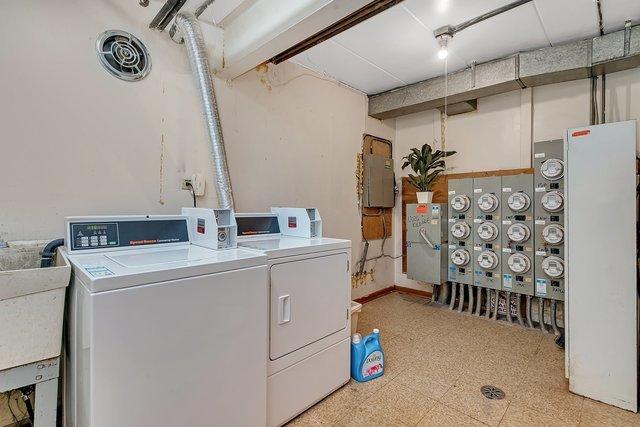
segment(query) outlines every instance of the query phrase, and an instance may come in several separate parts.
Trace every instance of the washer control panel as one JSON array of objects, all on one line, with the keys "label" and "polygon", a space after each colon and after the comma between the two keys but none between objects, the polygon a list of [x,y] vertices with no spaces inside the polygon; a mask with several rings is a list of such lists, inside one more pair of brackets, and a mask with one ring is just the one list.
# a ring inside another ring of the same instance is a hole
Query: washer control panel
[{"label": "washer control panel", "polygon": [[103,217],[67,218],[67,245],[70,251],[76,251],[130,247],[164,244],[185,243],[190,241],[186,218],[162,216],[136,216],[123,218]]}]

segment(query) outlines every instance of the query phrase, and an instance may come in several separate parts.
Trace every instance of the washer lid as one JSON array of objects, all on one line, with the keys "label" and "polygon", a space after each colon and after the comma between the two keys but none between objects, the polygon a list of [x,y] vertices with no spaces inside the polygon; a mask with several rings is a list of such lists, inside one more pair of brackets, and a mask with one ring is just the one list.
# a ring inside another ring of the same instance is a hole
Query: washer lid
[{"label": "washer lid", "polygon": [[263,239],[257,238],[239,241],[237,246],[239,247],[262,252],[270,259],[334,250],[351,248],[351,241],[347,240],[328,238],[309,238],[286,236],[275,238],[272,237]]},{"label": "washer lid", "polygon": [[478,226],[477,231],[478,236],[482,239],[486,241],[492,241],[498,237],[498,227],[494,223],[490,222],[483,222]]},{"label": "washer lid", "polygon": [[464,249],[455,249],[457,250],[453,251],[450,257],[452,262],[457,266],[464,266],[468,264],[470,260],[470,256],[468,251]]},{"label": "washer lid", "polygon": [[518,243],[522,243],[528,240],[531,234],[529,227],[525,224],[519,223],[515,223],[508,227],[507,235],[511,241]]},{"label": "washer lid", "polygon": [[541,266],[544,273],[551,278],[562,278],[564,274],[564,263],[562,259],[556,256],[547,256],[542,262]]},{"label": "washer lid", "polygon": [[498,256],[492,251],[488,250],[483,250],[477,258],[477,262],[480,267],[487,270],[493,269],[497,267],[499,262]]},{"label": "washer lid", "polygon": [[515,253],[508,258],[507,263],[511,271],[518,274],[523,274],[527,273],[530,269],[531,265],[530,259],[526,255],[519,253]]},{"label": "washer lid", "polygon": [[541,174],[548,180],[557,180],[563,177],[564,173],[564,163],[562,160],[555,158],[550,158],[542,163],[540,170]]},{"label": "washer lid", "polygon": [[458,239],[464,239],[468,237],[470,233],[470,226],[465,222],[461,221],[454,223],[451,229],[451,234]]},{"label": "washer lid", "polygon": [[562,243],[564,239],[564,230],[561,224],[550,224],[545,226],[542,232],[543,239],[548,243],[554,245]]},{"label": "washer lid", "polygon": [[485,193],[480,196],[477,201],[477,204],[481,211],[486,212],[492,212],[496,210],[499,206],[499,202],[498,197],[491,193]]},{"label": "washer lid", "polygon": [[507,203],[510,209],[516,212],[522,212],[528,209],[531,203],[530,198],[527,194],[521,191],[513,193],[508,197]]},{"label": "washer lid", "polygon": [[75,276],[80,279],[91,292],[99,292],[179,279],[189,277],[242,269],[266,264],[267,260],[266,256],[253,251],[240,249],[214,250],[191,244],[186,244],[178,246],[170,246],[163,248],[144,248],[106,252],[81,253],[66,255],[73,267]]},{"label": "washer lid", "polygon": [[544,194],[541,199],[541,203],[544,209],[550,212],[558,212],[562,210],[564,206],[564,197],[563,193],[557,190],[553,190]]},{"label": "washer lid", "polygon": [[453,209],[458,212],[462,212],[467,211],[471,203],[469,197],[465,195],[456,195],[451,199],[450,204]]}]

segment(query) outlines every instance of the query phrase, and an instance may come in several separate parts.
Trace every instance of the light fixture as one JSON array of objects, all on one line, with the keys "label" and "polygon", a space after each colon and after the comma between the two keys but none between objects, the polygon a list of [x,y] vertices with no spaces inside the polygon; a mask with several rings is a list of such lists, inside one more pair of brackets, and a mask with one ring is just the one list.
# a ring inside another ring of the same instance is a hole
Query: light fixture
[{"label": "light fixture", "polygon": [[440,48],[438,52],[438,58],[442,60],[446,59],[448,55],[448,41],[451,37],[448,35],[441,35],[437,37],[437,38]]}]

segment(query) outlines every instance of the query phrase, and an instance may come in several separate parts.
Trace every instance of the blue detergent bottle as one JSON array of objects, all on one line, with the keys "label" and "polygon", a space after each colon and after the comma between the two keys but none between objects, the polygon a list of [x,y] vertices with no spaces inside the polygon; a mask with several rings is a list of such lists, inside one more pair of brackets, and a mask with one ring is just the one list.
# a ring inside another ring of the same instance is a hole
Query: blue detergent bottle
[{"label": "blue detergent bottle", "polygon": [[373,333],[363,338],[359,334],[355,334],[352,338],[351,349],[351,375],[354,380],[361,382],[365,382],[374,379],[383,375],[384,369],[384,356],[382,348],[379,341],[379,330],[374,328]]}]

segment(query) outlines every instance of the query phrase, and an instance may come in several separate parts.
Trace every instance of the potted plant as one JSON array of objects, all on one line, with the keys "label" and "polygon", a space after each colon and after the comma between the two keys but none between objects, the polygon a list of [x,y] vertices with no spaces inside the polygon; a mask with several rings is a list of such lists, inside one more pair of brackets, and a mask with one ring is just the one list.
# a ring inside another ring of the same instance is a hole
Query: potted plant
[{"label": "potted plant", "polygon": [[445,151],[437,150],[433,151],[432,147],[426,142],[421,149],[416,148],[412,148],[410,153],[402,159],[406,161],[402,166],[403,171],[409,165],[415,174],[408,174],[409,181],[419,190],[417,193],[418,203],[431,203],[433,198],[432,186],[440,174],[445,171],[445,158],[458,153],[455,151]]}]

